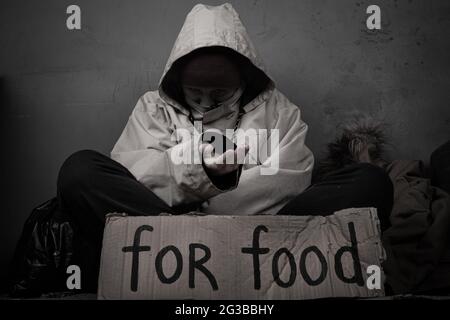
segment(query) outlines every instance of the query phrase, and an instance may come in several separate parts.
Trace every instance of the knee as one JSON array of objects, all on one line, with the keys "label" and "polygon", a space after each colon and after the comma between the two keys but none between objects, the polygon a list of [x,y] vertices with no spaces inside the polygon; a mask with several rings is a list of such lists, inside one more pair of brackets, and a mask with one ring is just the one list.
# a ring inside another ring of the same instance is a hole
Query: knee
[{"label": "knee", "polygon": [[65,194],[69,193],[72,194],[76,191],[89,187],[90,179],[91,181],[95,172],[95,160],[99,154],[98,152],[91,150],[82,150],[74,153],[66,159],[61,167],[58,175],[57,184],[58,192]]},{"label": "knee", "polygon": [[369,193],[369,195],[376,197],[381,197],[392,202],[393,194],[393,185],[391,180],[389,176],[384,169],[374,165],[365,163],[360,163],[357,168],[357,172],[356,176],[357,184],[362,187],[360,191],[365,191]]},{"label": "knee", "polygon": [[392,183],[388,175],[385,170],[380,167],[367,163],[358,163],[357,166],[358,178],[362,182],[366,182],[378,188],[392,188]]},{"label": "knee", "polygon": [[382,224],[383,230],[387,227],[391,210],[392,210],[394,193],[393,184],[389,176],[384,169],[370,164],[359,164],[357,178],[357,185],[360,187],[359,192],[360,192],[359,196],[365,199],[369,205],[378,208],[378,214]]}]

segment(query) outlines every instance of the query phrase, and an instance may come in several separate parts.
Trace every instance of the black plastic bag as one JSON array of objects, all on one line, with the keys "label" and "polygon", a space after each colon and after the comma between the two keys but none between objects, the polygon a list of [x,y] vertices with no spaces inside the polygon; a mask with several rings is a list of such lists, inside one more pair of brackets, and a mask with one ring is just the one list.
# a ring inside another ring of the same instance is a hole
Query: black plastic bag
[{"label": "black plastic bag", "polygon": [[73,245],[74,233],[70,221],[58,210],[57,199],[53,198],[32,210],[31,214],[26,221],[20,238],[15,251],[10,273],[10,295],[13,297],[35,297],[47,292],[63,291],[67,290],[66,285],[66,268],[73,263]]}]

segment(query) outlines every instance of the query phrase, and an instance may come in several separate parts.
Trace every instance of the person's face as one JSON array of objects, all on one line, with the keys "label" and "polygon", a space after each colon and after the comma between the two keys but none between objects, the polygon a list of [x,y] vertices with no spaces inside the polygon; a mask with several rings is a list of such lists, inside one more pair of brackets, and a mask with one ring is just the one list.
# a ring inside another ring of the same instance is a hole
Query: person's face
[{"label": "person's face", "polygon": [[187,85],[183,85],[183,91],[185,98],[189,101],[193,101],[197,104],[202,106],[206,108],[225,102],[230,99],[239,88],[240,87],[225,87],[221,86],[217,87],[215,86],[211,87],[203,86]]},{"label": "person's face", "polygon": [[239,71],[232,61],[227,56],[220,54],[204,54],[195,57],[188,62],[182,72],[181,81],[183,92],[187,103],[192,101],[206,109],[212,108],[216,105],[228,101],[237,91],[241,85],[240,75]]}]

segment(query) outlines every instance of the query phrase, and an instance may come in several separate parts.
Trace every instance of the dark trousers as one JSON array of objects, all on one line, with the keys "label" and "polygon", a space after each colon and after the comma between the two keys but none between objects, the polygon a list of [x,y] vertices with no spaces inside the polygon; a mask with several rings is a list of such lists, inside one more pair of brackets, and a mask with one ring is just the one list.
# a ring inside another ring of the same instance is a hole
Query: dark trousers
[{"label": "dark trousers", "polygon": [[366,163],[356,163],[344,167],[329,174],[322,180],[311,185],[311,186],[288,203],[277,213],[280,215],[330,215],[339,210],[347,208],[373,207],[377,208],[377,212],[380,222],[382,231],[386,230],[389,226],[389,217],[393,203],[393,185],[388,175],[382,168]]},{"label": "dark trousers", "polygon": [[[77,237],[83,245],[78,245],[78,254],[80,267],[84,273],[82,285],[89,291],[95,291],[97,279],[102,237],[106,214],[114,212],[125,213],[134,216],[157,215],[161,213],[181,214],[196,209],[196,204],[171,208],[146,187],[138,181],[134,177],[124,166],[106,156],[94,151],[85,150],[74,153],[64,163],[59,173],[57,185],[57,195],[61,211],[68,215],[73,223]],[[383,231],[389,225],[389,215],[393,200],[393,189],[391,181],[383,169],[367,164],[354,164],[329,174],[324,180],[313,185],[296,197],[281,209],[277,214],[300,215],[327,215],[341,209],[355,207],[377,207]]]}]

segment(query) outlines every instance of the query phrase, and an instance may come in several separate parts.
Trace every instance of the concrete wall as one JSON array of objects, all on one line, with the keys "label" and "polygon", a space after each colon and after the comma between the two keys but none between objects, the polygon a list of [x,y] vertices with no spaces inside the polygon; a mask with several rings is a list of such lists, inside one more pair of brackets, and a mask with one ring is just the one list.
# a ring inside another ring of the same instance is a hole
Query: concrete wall
[{"label": "concrete wall", "polygon": [[[172,46],[187,13],[197,1],[151,0],[72,1],[60,0],[42,1],[3,0],[0,5],[0,107],[2,200],[0,214],[0,270],[4,270],[11,255],[24,221],[32,208],[55,194],[55,183],[59,167],[68,155],[79,149],[92,148],[107,154],[120,134],[139,96],[149,89],[155,89]],[[375,1],[341,0],[256,0],[252,1],[229,1],[235,6],[279,88],[303,109],[303,117],[310,127],[307,144],[318,155],[339,124],[357,114],[366,114],[389,122],[392,139],[391,157],[426,159],[434,148],[450,138],[450,62],[449,55],[450,1],[441,0],[379,0]],[[378,4],[382,10],[382,30],[374,33],[365,28],[366,9],[369,4]],[[67,5],[76,3],[82,8],[82,31],[68,31],[65,26]],[[221,1],[203,1],[209,4],[219,4]],[[5,279],[2,271],[0,281]]]}]

